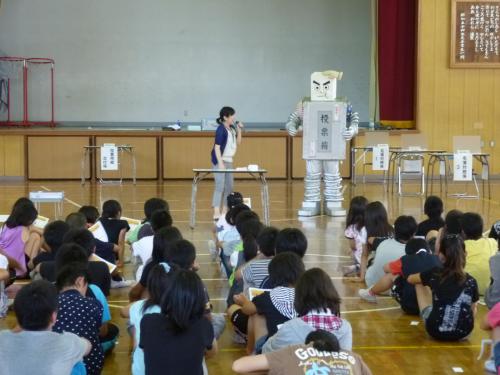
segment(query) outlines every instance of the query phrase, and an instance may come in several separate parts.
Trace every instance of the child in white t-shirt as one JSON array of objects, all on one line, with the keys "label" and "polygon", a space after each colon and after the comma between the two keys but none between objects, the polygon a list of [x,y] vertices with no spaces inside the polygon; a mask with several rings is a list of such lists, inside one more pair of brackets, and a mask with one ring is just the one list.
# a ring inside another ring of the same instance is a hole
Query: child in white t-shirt
[{"label": "child in white t-shirt", "polygon": [[350,275],[359,272],[363,248],[366,244],[367,240],[367,232],[364,223],[365,210],[369,200],[362,196],[356,196],[351,200],[346,222],[345,237],[349,239],[351,253],[354,264],[349,266],[343,267],[344,276]]}]

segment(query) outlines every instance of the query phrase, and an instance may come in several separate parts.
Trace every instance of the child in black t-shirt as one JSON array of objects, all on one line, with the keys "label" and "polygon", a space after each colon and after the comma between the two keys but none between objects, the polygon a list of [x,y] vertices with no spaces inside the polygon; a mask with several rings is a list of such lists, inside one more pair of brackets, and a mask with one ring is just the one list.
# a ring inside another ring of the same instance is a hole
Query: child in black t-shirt
[{"label": "child in black t-shirt", "polygon": [[125,237],[130,228],[128,222],[120,219],[122,213],[122,209],[120,203],[114,199],[103,202],[101,218],[99,219],[108,237],[108,241],[115,244],[119,247],[117,266],[122,267],[124,263]]},{"label": "child in black t-shirt", "polygon": [[428,219],[423,221],[418,224],[417,231],[415,235],[416,236],[425,238],[430,231],[438,231],[443,227],[445,223],[441,216],[443,212],[443,202],[440,197],[434,196],[428,196],[424,204],[424,212],[428,217]]},{"label": "child in black t-shirt", "polygon": [[183,375],[203,375],[203,358],[213,356],[217,351],[217,343],[214,337],[214,332],[209,320],[205,316],[205,306],[204,301],[205,289],[201,280],[195,272],[187,270],[176,270],[163,296],[161,306],[162,313],[147,314],[142,319],[140,325],[140,340],[139,345],[144,351],[144,360],[146,373],[150,375],[163,374],[167,371],[172,374]]},{"label": "child in black t-shirt", "polygon": [[69,229],[69,226],[63,221],[58,220],[48,224],[44,229],[42,237],[42,243],[41,250],[36,257],[29,262],[29,266],[31,269],[35,268],[39,264],[46,261],[54,261],[56,253],[60,246],[62,245],[64,236]]},{"label": "child in black t-shirt", "polygon": [[375,285],[368,289],[360,289],[359,292],[360,297],[369,302],[377,302],[376,297],[377,294],[382,294],[392,288],[392,295],[398,301],[405,313],[419,315],[419,310],[414,286],[408,283],[406,279],[409,275],[426,271],[435,267],[441,267],[441,262],[437,256],[431,253],[427,243],[424,239],[416,238],[409,240],[405,247],[405,251],[406,255],[383,266],[386,273]]},{"label": "child in black t-shirt", "polygon": [[408,276],[408,282],[415,285],[419,309],[429,335],[438,340],[459,340],[468,336],[474,328],[474,318],[476,314],[479,297],[478,288],[476,280],[464,271],[465,263],[465,245],[461,237],[457,235],[448,235],[441,240],[439,256],[443,263],[443,268],[434,268],[424,272]]}]

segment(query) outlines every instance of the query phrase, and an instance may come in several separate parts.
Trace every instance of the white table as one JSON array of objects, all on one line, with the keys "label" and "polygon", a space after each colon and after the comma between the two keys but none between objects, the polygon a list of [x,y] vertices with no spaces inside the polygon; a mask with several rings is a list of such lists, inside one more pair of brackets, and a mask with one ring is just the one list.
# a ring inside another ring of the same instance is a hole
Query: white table
[{"label": "white table", "polygon": [[[444,150],[412,149],[405,149],[402,148],[398,149],[391,149],[390,152],[389,164],[389,168],[386,175],[388,180],[390,180],[391,184],[387,184],[387,191],[391,190],[392,193],[394,190],[394,184],[397,182],[399,185],[399,181],[396,177],[396,166],[405,156],[414,155],[422,155],[422,156],[444,152]],[[421,162],[424,163],[424,161]]]},{"label": "white table", "polygon": [[[448,195],[448,177],[452,172],[449,167],[447,161],[453,158],[454,153],[450,152],[441,152],[437,153],[431,153],[428,162],[427,186],[430,182],[430,190],[432,194],[434,171],[434,167],[436,162],[444,164],[444,178],[445,194]],[[482,172],[482,191],[484,197],[485,195],[485,180],[487,180],[488,188],[488,199],[491,199],[491,190],[489,174],[489,154],[485,153],[472,153],[472,156],[481,164]],[[466,193],[453,194],[462,198],[478,198],[478,196],[467,195]],[[439,172],[440,191],[442,191],[443,177]]]},{"label": "white table", "polygon": [[64,192],[57,192],[39,191],[29,192],[29,198],[34,204],[38,212],[40,212],[40,207],[41,203],[50,203],[54,204],[54,215],[55,219],[62,217],[63,213],[63,207],[65,196]]},{"label": "white table", "polygon": [[[363,159],[363,183],[365,183],[365,175],[364,168],[366,160],[366,154],[373,151],[374,146],[363,146],[359,147],[351,147],[351,184],[356,187],[356,167],[359,162]],[[389,150],[392,151],[396,151],[402,149],[399,147],[390,147]],[[386,170],[383,173],[383,180],[385,184],[386,178]],[[357,159],[356,156],[358,151],[362,151],[362,154]]]},{"label": "white table", "polygon": [[196,222],[196,200],[198,184],[199,182],[209,175],[219,173],[249,174],[261,183],[261,196],[264,215],[264,222],[266,225],[270,225],[269,210],[269,195],[267,182],[265,176],[268,170],[261,169],[257,170],[239,169],[193,169],[194,175],[192,185],[191,203],[190,220],[190,227],[194,229]]},{"label": "white table", "polygon": [[[136,183],[136,160],[134,150],[134,146],[130,145],[116,145],[119,154],[125,152],[131,155],[132,178],[134,186]],[[85,167],[86,163],[87,155],[94,153],[94,156],[96,150],[101,148],[101,146],[91,145],[93,146],[84,146],[84,150],[81,161],[81,185],[85,185]],[[118,167],[120,175],[119,183],[121,184],[123,179],[122,164],[119,157],[118,162]],[[102,183],[106,182],[101,176],[98,180]]]}]

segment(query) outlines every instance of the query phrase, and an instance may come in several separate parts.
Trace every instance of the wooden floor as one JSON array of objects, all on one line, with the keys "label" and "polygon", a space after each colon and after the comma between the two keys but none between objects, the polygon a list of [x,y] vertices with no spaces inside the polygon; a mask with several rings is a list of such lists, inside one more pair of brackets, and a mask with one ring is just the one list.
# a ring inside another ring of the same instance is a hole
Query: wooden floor
[{"label": "wooden floor", "polygon": [[[343,299],[342,315],[352,323],[354,351],[362,355],[374,374],[453,374],[453,367],[461,367],[466,374],[483,374],[483,361],[476,361],[481,340],[488,335],[480,330],[478,322],[474,331],[469,339],[459,343],[436,342],[427,336],[422,324],[412,325],[419,318],[403,314],[391,298],[380,298],[376,305],[360,301],[356,294],[360,285],[343,280],[338,266],[350,263],[346,242],[343,236],[344,219],[321,217],[302,221],[297,219],[296,212],[302,199],[303,189],[302,182],[272,181],[270,185],[271,224],[279,228],[292,226],[303,229],[309,239],[309,248],[305,258],[306,267],[322,267],[330,274]],[[216,312],[224,312],[227,287],[227,281],[222,279],[218,266],[211,261],[207,248],[211,223],[210,199],[213,185],[209,181],[201,184],[198,195],[198,224],[195,230],[190,230],[188,224],[190,205],[190,182],[180,181],[160,183],[141,181],[135,186],[127,182],[122,185],[86,185],[82,188],[78,182],[32,182],[25,183],[0,183],[0,213],[8,213],[13,202],[20,196],[26,196],[31,191],[44,190],[65,191],[67,199],[64,206],[65,216],[85,203],[100,206],[103,201],[113,198],[121,202],[126,217],[142,218],[143,201],[156,195],[168,200],[175,222],[185,237],[196,245],[200,274],[207,286]],[[346,180],[345,195],[346,202],[354,195],[364,195],[370,200],[380,200],[386,205],[392,220],[402,213],[413,215],[419,220],[423,218],[423,199],[418,197],[398,197],[393,194],[387,194],[382,184],[374,183],[360,184],[353,188]],[[127,334],[125,320],[119,317],[118,309],[127,303],[127,290],[112,290],[109,301],[114,321],[119,324],[121,331],[120,343],[106,360],[104,374],[130,374],[130,340]],[[500,191],[500,182],[492,182],[492,199],[458,200],[454,198],[444,199],[446,210],[455,209],[480,212],[485,222],[485,230],[489,228],[492,222],[500,218],[499,201],[495,199]],[[231,329],[226,329],[219,343],[220,351],[216,358],[208,361],[209,372],[214,375],[231,374],[231,362],[243,354],[243,348],[231,342]],[[256,182],[238,182],[235,189],[252,198],[254,209],[261,214],[259,186]],[[6,320],[0,321],[0,328],[13,327],[14,318],[11,312]],[[41,209],[41,215],[53,217],[53,207],[45,204]],[[128,264],[124,272],[132,279],[133,266]],[[484,306],[480,306],[478,320],[483,317],[486,310]]]}]

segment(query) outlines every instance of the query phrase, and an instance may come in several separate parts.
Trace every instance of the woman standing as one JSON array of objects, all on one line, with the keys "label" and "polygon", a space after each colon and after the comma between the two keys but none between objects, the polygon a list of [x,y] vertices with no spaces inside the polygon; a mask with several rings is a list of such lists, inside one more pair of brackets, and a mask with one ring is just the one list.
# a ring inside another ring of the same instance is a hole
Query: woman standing
[{"label": "woman standing", "polygon": [[[224,107],[220,110],[220,114],[217,122],[219,125],[216,131],[214,146],[211,153],[211,158],[214,169],[224,170],[233,168],[233,158],[237,149],[237,145],[241,144],[242,136],[242,130],[244,126],[241,122],[235,120],[235,110],[230,107]],[[221,216],[221,204],[223,207],[222,213],[227,212],[227,197],[233,190],[233,177],[232,173],[215,173],[215,190],[213,195],[212,206],[214,210],[213,218],[216,220]]]}]

